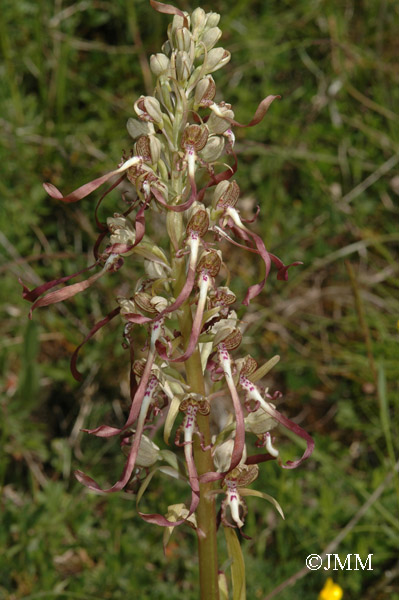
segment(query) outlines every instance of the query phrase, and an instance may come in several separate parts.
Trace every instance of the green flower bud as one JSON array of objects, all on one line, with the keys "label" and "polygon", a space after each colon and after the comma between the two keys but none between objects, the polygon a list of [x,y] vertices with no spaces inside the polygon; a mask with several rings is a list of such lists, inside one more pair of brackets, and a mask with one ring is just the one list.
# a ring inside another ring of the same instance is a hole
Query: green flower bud
[{"label": "green flower bud", "polygon": [[181,51],[190,52],[192,44],[193,43],[190,31],[187,28],[183,27],[178,29],[174,32],[175,38],[175,48]]},{"label": "green flower bud", "polygon": [[150,58],[150,68],[154,75],[158,77],[163,74],[166,73],[169,67],[169,60],[166,55],[161,53],[156,53],[158,54],[153,54]]},{"label": "green flower bud", "polygon": [[207,73],[211,73],[221,68],[230,61],[231,55],[228,51],[223,48],[219,47],[220,48],[214,48],[209,51],[206,61],[204,65]]},{"label": "green flower bud", "polygon": [[220,14],[213,12],[207,13],[205,26],[208,30],[208,28],[213,28],[217,26],[220,20]]},{"label": "green flower bud", "polygon": [[205,46],[208,52],[213,48],[220,38],[222,34],[222,31],[217,27],[212,27],[204,32],[204,33],[201,40]]},{"label": "green flower bud", "polygon": [[163,127],[163,116],[160,104],[158,100],[152,96],[142,96],[135,102],[134,106],[135,110],[138,115],[140,120],[147,122],[155,122],[159,127]]},{"label": "green flower bud", "polygon": [[161,47],[162,52],[166,55],[169,57],[172,51],[172,47],[168,39]]},{"label": "green flower bud", "polygon": [[209,163],[215,162],[219,158],[223,152],[225,143],[224,138],[217,136],[213,136],[208,138],[206,145],[200,153],[201,158],[205,161]]},{"label": "green flower bud", "polygon": [[204,29],[206,22],[206,14],[204,10],[200,7],[197,7],[193,12],[191,16],[191,24],[193,33],[197,33],[202,31]]},{"label": "green flower bud", "polygon": [[193,65],[188,53],[185,51],[178,51],[176,54],[176,73],[178,81],[186,81],[190,76],[192,69]]},{"label": "green flower bud", "polygon": [[155,133],[152,123],[147,122],[132,118],[129,118],[127,122],[127,130],[130,136],[135,139],[143,135],[149,135]]}]

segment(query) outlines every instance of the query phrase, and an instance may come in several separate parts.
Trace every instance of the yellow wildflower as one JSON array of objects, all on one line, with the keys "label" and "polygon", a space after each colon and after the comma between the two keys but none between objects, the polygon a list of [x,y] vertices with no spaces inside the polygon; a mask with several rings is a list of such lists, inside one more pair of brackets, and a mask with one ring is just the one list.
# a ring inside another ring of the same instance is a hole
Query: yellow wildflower
[{"label": "yellow wildflower", "polygon": [[318,600],[341,600],[343,596],[343,590],[338,584],[334,583],[332,579],[328,578],[326,581],[324,586],[319,595]]}]

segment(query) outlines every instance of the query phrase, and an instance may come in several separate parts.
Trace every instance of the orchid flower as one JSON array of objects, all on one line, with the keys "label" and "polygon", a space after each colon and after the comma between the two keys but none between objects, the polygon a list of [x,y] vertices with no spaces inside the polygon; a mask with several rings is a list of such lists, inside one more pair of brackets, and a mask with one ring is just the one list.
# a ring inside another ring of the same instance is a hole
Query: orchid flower
[{"label": "orchid flower", "polygon": [[[173,6],[150,0],[154,10],[173,17],[162,50],[150,58],[150,67],[157,80],[153,95],[141,95],[133,105],[134,114],[126,124],[133,146],[114,169],[64,195],[50,182],[43,185],[50,198],[70,204],[85,199],[108,182],[108,188],[97,198],[94,214],[99,233],[94,248],[95,263],[75,273],[44,283],[30,291],[22,282],[24,298],[33,304],[31,310],[67,300],[91,287],[101,277],[119,270],[126,261],[144,260],[144,275],[134,284],[127,280],[106,315],[89,327],[89,332],[72,354],[71,369],[76,380],[85,377],[76,364],[81,347],[113,319],[120,319],[122,345],[130,354],[130,405],[119,425],[102,425],[82,431],[101,438],[121,437],[121,447],[126,457],[122,473],[112,478],[117,481],[106,489],[82,471],[75,471],[76,478],[92,491],[109,493],[127,490],[136,494],[138,514],[146,521],[166,528],[168,540],[174,527],[189,523],[197,532],[200,560],[201,598],[217,600],[216,528],[221,521],[236,548],[235,534],[230,528],[243,529],[247,509],[244,496],[260,497],[272,502],[283,517],[279,503],[263,492],[245,487],[257,479],[259,463],[281,459],[273,433],[280,424],[305,440],[308,446],[300,459],[281,465],[285,468],[297,467],[313,452],[314,442],[307,432],[276,410],[275,404],[281,393],[269,394],[256,385],[280,357],[274,357],[261,367],[250,356],[234,358],[232,354],[243,341],[234,306],[236,295],[230,288],[230,271],[218,246],[221,238],[261,258],[265,272],[262,280],[248,288],[242,304],[247,305],[262,292],[273,265],[277,268],[277,279],[286,280],[289,267],[300,264],[299,260],[288,265],[267,250],[263,239],[248,226],[258,218],[259,206],[253,218],[245,218],[239,211],[240,187],[234,178],[238,167],[234,129],[258,125],[278,95],[269,94],[259,104],[249,124],[237,122],[232,106],[217,95],[213,74],[228,63],[232,54],[217,44],[222,34],[218,14],[197,8],[190,15]],[[144,513],[138,506],[155,474],[188,482],[192,496],[187,506],[180,502],[168,507],[164,514]],[[102,222],[98,216],[100,206],[111,190],[117,190],[123,181],[123,208]],[[161,248],[146,232],[147,219],[156,211],[157,223],[169,235],[169,248]],[[145,433],[149,428],[154,434],[163,426],[163,439],[168,447],[180,412],[185,414],[174,435],[174,449],[161,449]],[[247,456],[250,434],[257,436],[256,445],[265,449],[266,453]],[[137,348],[136,329],[146,328],[148,336],[144,348]],[[219,521],[216,517],[215,501],[218,494],[223,494]],[[87,279],[70,284],[70,280],[92,270]],[[226,402],[226,419],[220,418],[220,402]]]}]

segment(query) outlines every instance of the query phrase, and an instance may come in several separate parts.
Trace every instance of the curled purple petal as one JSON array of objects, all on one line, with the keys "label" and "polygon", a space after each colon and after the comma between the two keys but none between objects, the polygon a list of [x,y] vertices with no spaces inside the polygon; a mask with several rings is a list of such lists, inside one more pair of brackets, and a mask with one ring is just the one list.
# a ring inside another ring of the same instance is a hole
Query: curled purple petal
[{"label": "curled purple petal", "polygon": [[70,367],[73,377],[79,382],[82,378],[82,374],[78,371],[77,366],[77,360],[79,352],[83,345],[92,338],[95,333],[109,322],[116,316],[120,313],[120,306],[109,313],[105,318],[100,321],[96,323],[84,339],[77,347],[74,351],[72,355],[70,363]]},{"label": "curled purple petal", "polygon": [[43,186],[48,195],[53,198],[68,203],[76,202],[86,197],[114,176],[125,171],[132,166],[141,161],[138,157],[134,157],[129,159],[118,168],[103,175],[81,186],[69,194],[65,196],[51,183],[44,183]]},{"label": "curled purple petal", "polygon": [[233,119],[226,116],[223,116],[224,119],[228,121],[234,126],[238,127],[243,128],[251,127],[257,125],[264,117],[270,106],[275,99],[279,99],[282,97],[278,95],[269,95],[261,101],[256,110],[254,116],[251,121],[247,124],[242,124]]},{"label": "curled purple petal", "polygon": [[19,277],[18,281],[23,286],[23,291],[22,295],[25,300],[32,302],[34,302],[37,298],[50,289],[58,285],[66,282],[73,278],[78,276],[83,273],[93,268],[99,264],[97,262],[71,275],[62,277],[40,285],[30,291]]}]

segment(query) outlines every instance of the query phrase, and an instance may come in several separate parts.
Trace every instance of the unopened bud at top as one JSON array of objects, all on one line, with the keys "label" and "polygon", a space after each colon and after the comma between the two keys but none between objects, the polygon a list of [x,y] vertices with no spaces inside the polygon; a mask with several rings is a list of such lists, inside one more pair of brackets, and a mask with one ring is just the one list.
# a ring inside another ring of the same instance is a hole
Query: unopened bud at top
[{"label": "unopened bud at top", "polygon": [[166,73],[169,67],[169,58],[165,54],[161,53],[156,53],[158,54],[153,54],[150,58],[150,66],[152,73],[158,77],[163,74]]},{"label": "unopened bud at top", "polygon": [[206,14],[206,28],[213,28],[217,26],[220,20],[220,14],[219,14],[215,12],[211,12]]},{"label": "unopened bud at top", "polygon": [[198,33],[202,32],[205,26],[206,22],[206,14],[204,10],[200,7],[197,7],[193,12],[191,16],[191,24],[192,30],[194,35],[198,35]]},{"label": "unopened bud at top", "polygon": [[193,65],[192,61],[189,55],[186,51],[177,51],[175,59],[176,70],[176,74],[178,81],[186,81],[190,77]]},{"label": "unopened bud at top", "polygon": [[174,33],[175,43],[175,49],[189,53],[192,51],[193,42],[190,31],[187,28],[183,27],[182,28],[176,29]]}]

